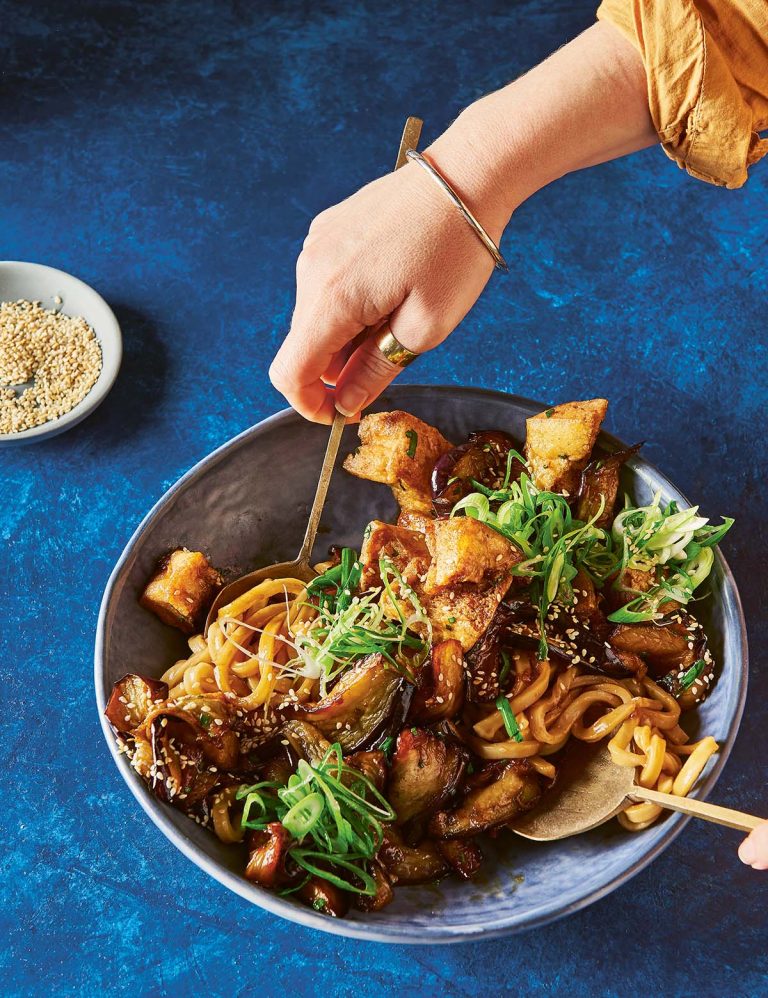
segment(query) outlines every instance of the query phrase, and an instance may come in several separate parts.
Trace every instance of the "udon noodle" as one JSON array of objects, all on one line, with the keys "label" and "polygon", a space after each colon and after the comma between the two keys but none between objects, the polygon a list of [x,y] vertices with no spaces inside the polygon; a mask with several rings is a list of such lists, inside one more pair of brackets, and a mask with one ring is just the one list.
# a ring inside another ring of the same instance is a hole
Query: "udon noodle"
[{"label": "udon noodle", "polygon": [[[506,737],[502,715],[494,705],[466,705],[454,732],[482,760],[526,759],[541,776],[554,779],[557,771],[548,758],[563,750],[571,737],[586,742],[605,741],[615,765],[635,768],[638,785],[683,796],[688,794],[719,745],[711,735],[693,743],[679,724],[681,709],[677,699],[649,678],[619,680],[585,672],[577,665],[564,667],[522,651],[511,656],[517,677],[508,700],[522,735],[522,741]],[[190,657],[178,661],[163,674],[171,698],[217,692],[236,694],[245,709],[278,707],[286,701],[308,702],[318,697],[318,679],[297,674],[295,636],[311,628],[319,620],[302,581],[290,578],[264,581],[221,609],[206,638],[199,634],[189,638]],[[244,834],[229,809],[237,806],[233,787],[219,794],[212,810],[213,829],[224,842],[239,841]],[[638,832],[650,826],[664,811],[655,804],[637,803],[617,815],[625,829]]]}]

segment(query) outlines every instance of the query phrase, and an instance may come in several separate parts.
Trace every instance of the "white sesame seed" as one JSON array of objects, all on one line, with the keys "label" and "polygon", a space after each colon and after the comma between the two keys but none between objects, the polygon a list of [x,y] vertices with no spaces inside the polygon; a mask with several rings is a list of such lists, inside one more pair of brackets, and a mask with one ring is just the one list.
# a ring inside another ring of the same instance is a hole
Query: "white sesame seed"
[{"label": "white sesame seed", "polygon": [[[98,378],[102,364],[101,348],[92,329],[82,317],[73,317],[43,308],[39,302],[19,300],[15,302],[0,302],[0,433],[17,433],[57,418],[67,413],[89,393]],[[9,386],[22,386],[31,382],[29,386],[15,390]]]}]

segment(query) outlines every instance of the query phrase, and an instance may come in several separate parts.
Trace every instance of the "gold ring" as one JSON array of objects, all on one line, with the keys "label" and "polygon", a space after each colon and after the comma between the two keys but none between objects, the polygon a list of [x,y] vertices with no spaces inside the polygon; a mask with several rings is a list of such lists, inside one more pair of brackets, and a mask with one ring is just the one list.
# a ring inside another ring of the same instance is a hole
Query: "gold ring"
[{"label": "gold ring", "polygon": [[389,323],[385,321],[375,335],[374,340],[375,345],[389,362],[402,368],[406,367],[416,359],[418,355],[399,342],[392,332]]}]

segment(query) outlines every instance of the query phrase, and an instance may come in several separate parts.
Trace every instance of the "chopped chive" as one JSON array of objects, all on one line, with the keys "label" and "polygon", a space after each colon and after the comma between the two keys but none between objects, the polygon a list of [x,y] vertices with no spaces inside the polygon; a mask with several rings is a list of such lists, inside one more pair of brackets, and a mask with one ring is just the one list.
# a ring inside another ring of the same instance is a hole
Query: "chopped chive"
[{"label": "chopped chive", "polygon": [[548,419],[552,417],[554,413],[554,408],[550,408],[545,411],[545,415]]},{"label": "chopped chive", "polygon": [[412,429],[408,429],[405,434],[409,441],[407,452],[407,456],[412,459],[415,458],[418,441],[418,435],[416,431]]},{"label": "chopped chive", "polygon": [[699,659],[690,667],[682,677],[680,681],[680,686],[685,690],[689,689],[702,674],[706,666],[704,659]]},{"label": "chopped chive", "polygon": [[495,704],[502,716],[505,728],[509,737],[519,742],[523,742],[523,737],[509,702],[505,696],[501,695],[496,699]]},{"label": "chopped chive", "polygon": [[342,567],[340,563],[318,576],[309,583],[307,587],[307,594],[313,595],[325,588],[334,585],[338,586],[341,580],[342,572]]}]

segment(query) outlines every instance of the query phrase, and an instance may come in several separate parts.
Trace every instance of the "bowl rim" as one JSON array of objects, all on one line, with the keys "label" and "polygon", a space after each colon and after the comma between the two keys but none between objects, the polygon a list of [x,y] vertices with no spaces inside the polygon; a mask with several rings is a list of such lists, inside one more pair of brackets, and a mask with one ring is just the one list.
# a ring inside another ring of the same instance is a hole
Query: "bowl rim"
[{"label": "bowl rim", "polygon": [[[53,437],[73,427],[89,416],[106,398],[114,384],[121,365],[123,352],[122,335],[118,320],[106,300],[92,287],[81,279],[65,271],[41,263],[9,260],[0,260],[0,274],[4,271],[26,271],[38,276],[41,281],[56,275],[61,282],[74,286],[105,310],[104,318],[98,329],[92,325],[101,349],[102,365],[98,378],[84,398],[68,412],[57,418],[20,432],[0,433],[0,447],[36,442]],[[112,349],[107,359],[104,346],[107,341]]]},{"label": "bowl rim", "polygon": [[[102,731],[115,764],[133,796],[153,823],[173,845],[199,868],[246,901],[292,922],[338,936],[391,944],[423,945],[446,944],[495,939],[549,924],[577,912],[608,895],[642,871],[678,837],[691,818],[676,812],[666,818],[663,834],[647,852],[600,887],[582,897],[569,900],[562,907],[550,902],[528,910],[524,922],[510,922],[508,916],[497,923],[464,924],[426,933],[422,931],[387,932],[384,923],[333,919],[294,904],[250,883],[218,863],[176,828],[170,817],[146,789],[117,747],[111,728],[104,714],[107,698],[104,671],[110,608],[115,584],[129,561],[146,527],[178,493],[202,470],[218,463],[229,451],[255,432],[287,421],[301,418],[292,408],[285,408],[238,433],[202,458],[161,495],[133,532],[109,576],[99,609],[94,648],[94,677],[96,706]],[[739,730],[746,699],[748,680],[748,649],[746,623],[738,587],[728,563],[719,551],[716,555],[725,578],[731,587],[737,620],[741,661],[736,708],[727,734],[695,797],[706,798],[719,777],[729,757]],[[409,384],[390,386],[386,391],[398,394],[402,390],[435,392],[448,395],[460,391],[543,411],[548,406],[526,397],[487,388],[467,386]],[[629,464],[637,475],[647,468],[663,486],[669,487],[690,505],[688,500],[663,472],[644,458],[632,458]],[[620,439],[603,430],[600,437],[618,450],[626,446]]]}]

